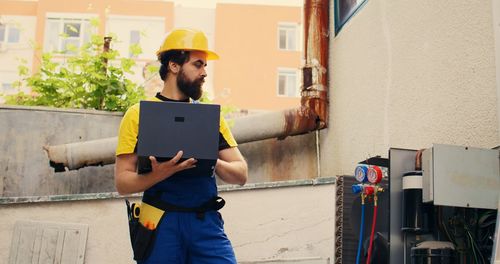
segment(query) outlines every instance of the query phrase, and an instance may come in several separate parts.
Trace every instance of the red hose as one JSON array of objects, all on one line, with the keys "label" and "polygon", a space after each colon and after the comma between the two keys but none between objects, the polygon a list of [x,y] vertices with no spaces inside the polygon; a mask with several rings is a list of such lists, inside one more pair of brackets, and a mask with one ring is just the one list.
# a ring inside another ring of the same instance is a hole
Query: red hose
[{"label": "red hose", "polygon": [[375,195],[374,205],[374,209],[373,216],[371,233],[369,242],[368,255],[367,259],[366,260],[366,264],[370,264],[371,257],[372,253],[372,249],[374,236],[375,227],[376,223],[377,213],[377,202],[376,197]]}]

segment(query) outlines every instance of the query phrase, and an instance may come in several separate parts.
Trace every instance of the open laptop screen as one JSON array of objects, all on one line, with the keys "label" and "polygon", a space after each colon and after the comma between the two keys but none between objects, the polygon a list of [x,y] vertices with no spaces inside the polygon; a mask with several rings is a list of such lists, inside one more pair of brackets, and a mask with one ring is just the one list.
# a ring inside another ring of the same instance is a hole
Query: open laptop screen
[{"label": "open laptop screen", "polygon": [[[139,130],[137,148],[137,154],[141,160],[150,156],[155,156],[158,161],[164,161],[170,159],[180,150],[184,151],[181,161],[190,158],[194,158],[198,160],[197,167],[201,167],[197,170],[213,169],[218,156],[220,113],[220,106],[211,104],[196,104],[177,102],[140,101],[140,109]],[[139,162],[139,173],[144,173],[150,171],[150,168]]]}]

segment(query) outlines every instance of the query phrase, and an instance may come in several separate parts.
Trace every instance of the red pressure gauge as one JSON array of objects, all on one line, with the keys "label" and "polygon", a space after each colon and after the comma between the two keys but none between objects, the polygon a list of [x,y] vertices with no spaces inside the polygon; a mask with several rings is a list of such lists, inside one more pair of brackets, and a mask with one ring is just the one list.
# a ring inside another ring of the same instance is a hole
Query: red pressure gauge
[{"label": "red pressure gauge", "polygon": [[355,170],[355,177],[357,181],[362,183],[367,182],[367,175],[368,169],[367,167],[362,165],[358,165]]},{"label": "red pressure gauge", "polygon": [[377,184],[381,182],[382,178],[382,171],[380,167],[376,166],[370,166],[370,167],[368,170],[367,177],[369,182],[373,184]]}]

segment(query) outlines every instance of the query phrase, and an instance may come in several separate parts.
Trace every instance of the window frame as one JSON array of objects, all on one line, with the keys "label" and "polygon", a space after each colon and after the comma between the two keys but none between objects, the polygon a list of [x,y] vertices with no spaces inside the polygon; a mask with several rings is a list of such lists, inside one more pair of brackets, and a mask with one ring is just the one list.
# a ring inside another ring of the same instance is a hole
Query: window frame
[{"label": "window frame", "polygon": [[343,21],[341,21],[340,16],[340,6],[339,2],[342,1],[349,1],[347,0],[334,0],[334,15],[335,31],[335,35],[337,35],[341,30],[346,23],[366,4],[368,0],[357,0],[356,6],[355,6],[349,10],[348,11],[345,15]]},{"label": "window frame", "polygon": [[[277,32],[277,44],[278,50],[283,51],[301,51],[301,45],[300,47],[301,39],[301,27],[300,23],[292,22],[280,22],[278,23]],[[289,38],[288,31],[292,29],[295,30],[295,49],[292,49],[288,47],[289,40],[287,39]],[[285,48],[282,48],[280,44],[281,37],[280,34],[282,29],[285,29],[288,28],[285,42],[286,46]]]},{"label": "window frame", "polygon": [[[68,40],[72,41],[77,39],[78,43],[77,48],[82,47],[86,42],[90,40],[92,33],[91,19],[97,17],[96,15],[87,14],[71,13],[47,13],[45,20],[46,25],[44,35],[44,45],[43,50],[47,52],[62,52],[68,54],[73,54],[65,48],[68,43],[67,39]],[[75,37],[70,36],[64,37],[60,35],[66,34],[66,29],[65,24],[80,24],[79,35],[81,36]],[[48,25],[50,21],[58,21],[57,39],[53,41],[49,39],[51,34],[49,34],[50,30]],[[50,46],[54,42],[56,43],[55,47]]]},{"label": "window frame", "polygon": [[16,71],[8,70],[3,70],[5,71],[0,70],[0,100],[2,99],[1,96],[3,95],[7,95],[16,93],[17,89],[14,87],[14,83],[18,78],[17,73]]},{"label": "window frame", "polygon": [[[295,98],[300,97],[300,88],[301,78],[299,69],[294,68],[280,67],[277,69],[276,92],[277,97],[284,98]],[[288,82],[288,78],[285,84],[285,89],[284,94],[280,94],[280,77],[284,75],[288,77],[292,75],[293,73],[295,76],[295,94],[294,96],[290,96],[288,91],[289,89]]]},{"label": "window frame", "polygon": [[[4,26],[4,34],[2,39],[0,39],[0,43],[1,43],[4,45],[8,45],[19,44],[21,41],[21,28],[12,23],[6,23],[0,26]],[[12,29],[16,29],[18,33],[17,34],[17,41],[15,42],[10,41],[10,34]]]},{"label": "window frame", "polygon": [[13,83],[9,82],[1,82],[0,85],[0,94],[11,94],[15,91],[13,85]]},{"label": "window frame", "polygon": [[[129,48],[132,45],[141,45],[142,34],[140,30],[132,29],[129,32]],[[138,36],[137,42],[133,42],[133,33],[137,33],[137,38]],[[130,50],[129,52],[129,58],[136,58],[139,56],[134,56]]]}]

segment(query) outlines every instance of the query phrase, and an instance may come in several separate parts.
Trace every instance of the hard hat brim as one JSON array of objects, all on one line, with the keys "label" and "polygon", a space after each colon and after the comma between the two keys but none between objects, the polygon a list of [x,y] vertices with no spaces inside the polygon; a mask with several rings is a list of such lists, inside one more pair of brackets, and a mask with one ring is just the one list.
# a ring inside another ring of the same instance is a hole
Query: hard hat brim
[{"label": "hard hat brim", "polygon": [[[190,49],[183,49],[181,50],[192,51],[199,51],[203,52],[207,54],[207,60],[217,60],[219,59],[219,55],[216,53],[212,51],[208,50]],[[156,52],[158,59],[161,53],[169,51],[170,50],[160,50]]]},{"label": "hard hat brim", "polygon": [[217,60],[219,59],[219,55],[212,51],[208,51],[210,50],[204,52],[208,53],[207,54],[207,60]]}]

